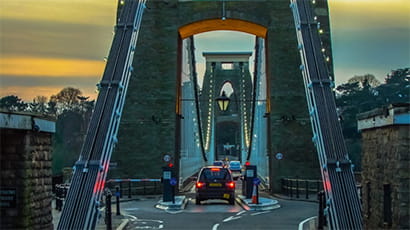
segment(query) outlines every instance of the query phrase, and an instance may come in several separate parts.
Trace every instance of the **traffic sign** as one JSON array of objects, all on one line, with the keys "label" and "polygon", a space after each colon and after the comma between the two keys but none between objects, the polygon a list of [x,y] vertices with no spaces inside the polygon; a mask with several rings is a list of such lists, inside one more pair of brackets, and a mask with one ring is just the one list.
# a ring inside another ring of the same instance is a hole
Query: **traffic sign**
[{"label": "traffic sign", "polygon": [[170,185],[174,186],[178,183],[177,182],[176,178],[171,178],[170,181]]},{"label": "traffic sign", "polygon": [[277,157],[275,158],[279,160],[283,159],[283,154],[281,153],[277,153],[275,157]]},{"label": "traffic sign", "polygon": [[167,154],[165,156],[164,154],[163,160],[166,162],[170,162],[171,160],[171,156]]},{"label": "traffic sign", "polygon": [[261,182],[261,180],[257,177],[253,179],[253,182],[255,185],[259,185]]}]

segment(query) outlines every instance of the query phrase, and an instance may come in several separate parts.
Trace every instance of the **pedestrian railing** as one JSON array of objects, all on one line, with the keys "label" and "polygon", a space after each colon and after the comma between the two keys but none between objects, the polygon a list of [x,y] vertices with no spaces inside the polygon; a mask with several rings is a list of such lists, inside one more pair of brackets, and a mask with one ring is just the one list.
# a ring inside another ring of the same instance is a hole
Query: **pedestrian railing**
[{"label": "pedestrian railing", "polygon": [[56,210],[61,211],[62,209],[63,203],[66,197],[68,189],[70,185],[71,184],[56,184],[54,190],[55,192],[56,206],[55,205]]},{"label": "pedestrian railing", "polygon": [[162,186],[161,179],[111,179],[106,182],[106,187],[110,189],[113,194],[116,192],[116,188],[118,187],[119,193],[120,198],[127,195],[129,199],[134,195],[147,195],[162,194]]},{"label": "pedestrian railing", "polygon": [[[105,187],[110,190],[111,194],[114,194],[120,198],[123,198],[124,195],[131,199],[133,195],[147,195],[162,194],[162,184],[160,179],[111,179],[106,181]],[[56,184],[54,188],[55,192],[56,206],[55,205],[56,210],[61,211],[67,195],[67,192],[71,184]]]},{"label": "pedestrian railing", "polygon": [[297,178],[295,179],[287,178],[283,178],[282,177],[281,182],[282,193],[287,196],[293,198],[310,199],[314,198],[318,200],[317,195],[322,189],[323,191],[322,180],[302,179]]}]

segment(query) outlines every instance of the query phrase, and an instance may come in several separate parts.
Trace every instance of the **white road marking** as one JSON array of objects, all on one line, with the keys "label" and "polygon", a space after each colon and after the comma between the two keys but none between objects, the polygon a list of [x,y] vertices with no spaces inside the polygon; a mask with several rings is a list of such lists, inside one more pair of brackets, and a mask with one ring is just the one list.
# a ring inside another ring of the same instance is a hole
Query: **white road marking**
[{"label": "white road marking", "polygon": [[212,230],[217,230],[217,229],[219,225],[220,224],[215,224],[212,228]]},{"label": "white road marking", "polygon": [[133,221],[138,219],[136,218],[138,217],[136,217],[132,215],[124,214],[124,216],[126,216],[130,217]]},{"label": "white road marking", "polygon": [[254,213],[252,213],[251,216],[254,216],[267,213],[272,212],[269,210],[267,211],[260,212]]},{"label": "white road marking", "polygon": [[132,211],[139,210],[139,208],[126,208],[123,210],[128,211]]},{"label": "white road marking", "polygon": [[170,214],[174,214],[181,213],[184,211],[182,210],[173,211],[169,210],[166,210],[164,211]]},{"label": "white road marking", "polygon": [[233,220],[239,219],[243,217],[241,216],[232,216],[230,217],[229,217],[223,220],[223,222],[227,222]]},{"label": "white road marking", "polygon": [[246,210],[242,210],[244,211],[241,211],[236,214],[237,216],[242,214],[246,212]]},{"label": "white road marking", "polygon": [[[161,229],[164,227],[163,222],[164,221],[158,220],[140,219],[136,218],[131,221],[138,223],[137,224],[137,226],[134,226],[134,229]],[[126,215],[129,216],[131,215]]]}]

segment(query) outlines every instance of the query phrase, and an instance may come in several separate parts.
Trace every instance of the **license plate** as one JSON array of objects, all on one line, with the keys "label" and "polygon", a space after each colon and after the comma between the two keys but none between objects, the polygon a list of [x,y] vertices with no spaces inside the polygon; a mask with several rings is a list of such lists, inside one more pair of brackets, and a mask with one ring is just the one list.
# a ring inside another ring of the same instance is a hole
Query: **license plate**
[{"label": "license plate", "polygon": [[223,196],[223,198],[229,199],[230,198],[230,194],[226,194],[226,192]]},{"label": "license plate", "polygon": [[210,183],[209,186],[212,187],[220,187],[223,185],[220,183]]}]

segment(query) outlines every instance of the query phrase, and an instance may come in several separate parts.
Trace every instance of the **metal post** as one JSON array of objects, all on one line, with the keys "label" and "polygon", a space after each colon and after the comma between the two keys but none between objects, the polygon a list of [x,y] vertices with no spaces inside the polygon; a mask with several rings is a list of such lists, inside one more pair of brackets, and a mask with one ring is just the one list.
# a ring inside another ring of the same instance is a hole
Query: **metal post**
[{"label": "metal post", "polygon": [[309,199],[309,184],[308,180],[305,181],[306,189],[306,199]]},{"label": "metal post", "polygon": [[282,193],[285,193],[285,187],[284,178],[281,178],[281,187]]},{"label": "metal post", "polygon": [[143,194],[146,195],[146,183],[147,182],[143,181]]},{"label": "metal post", "polygon": [[119,187],[120,193],[119,191],[120,197],[121,199],[122,197],[122,193],[123,189],[122,186],[122,182],[119,183]]},{"label": "metal post", "polygon": [[120,187],[116,186],[116,215],[118,215],[116,216],[121,215],[120,210],[120,195],[121,197]]},{"label": "metal post", "polygon": [[319,206],[318,219],[318,230],[323,230],[324,222],[324,201],[323,196],[324,198],[324,192],[322,191],[318,193]]},{"label": "metal post", "polygon": [[293,195],[293,193],[292,195],[293,191],[293,187],[291,186],[293,186],[292,179],[289,179],[289,188],[290,192],[289,190],[290,194],[291,199]]},{"label": "metal post", "polygon": [[112,195],[109,189],[106,190],[106,194],[105,207],[106,205],[105,212],[105,216],[106,230],[112,230],[112,218],[111,203],[111,199]]},{"label": "metal post", "polygon": [[131,181],[128,181],[128,198],[131,198]]},{"label": "metal post", "polygon": [[299,180],[297,176],[296,181],[296,198],[299,198]]},{"label": "metal post", "polygon": [[172,186],[172,203],[175,204],[175,186]]}]

